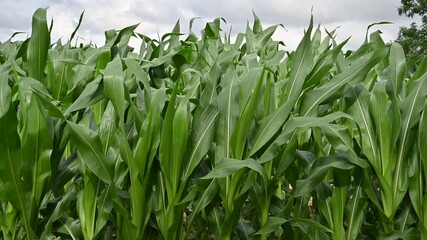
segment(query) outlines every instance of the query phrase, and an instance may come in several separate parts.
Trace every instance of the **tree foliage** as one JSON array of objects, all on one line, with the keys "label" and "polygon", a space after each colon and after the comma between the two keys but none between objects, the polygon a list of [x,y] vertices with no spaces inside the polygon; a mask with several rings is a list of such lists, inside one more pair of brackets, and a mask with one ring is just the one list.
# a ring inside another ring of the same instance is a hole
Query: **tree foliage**
[{"label": "tree foliage", "polygon": [[427,0],[402,0],[401,5],[398,9],[399,15],[403,15],[412,18],[419,16],[421,19],[421,23],[420,25],[414,22],[411,23],[409,27],[401,27],[399,32],[397,41],[401,44],[409,58],[420,56],[425,56],[427,51]]}]

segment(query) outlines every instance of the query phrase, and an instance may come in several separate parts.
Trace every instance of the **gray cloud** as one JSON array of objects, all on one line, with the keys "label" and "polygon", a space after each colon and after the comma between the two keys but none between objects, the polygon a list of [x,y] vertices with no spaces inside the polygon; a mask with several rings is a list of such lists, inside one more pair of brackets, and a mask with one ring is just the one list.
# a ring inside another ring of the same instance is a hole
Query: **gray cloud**
[{"label": "gray cloud", "polygon": [[180,18],[182,31],[187,32],[190,18],[199,17],[203,18],[195,22],[195,32],[200,31],[206,22],[218,17],[225,17],[229,26],[223,25],[226,32],[231,25],[234,33],[244,31],[247,21],[252,22],[252,10],[256,13],[265,27],[274,24],[284,24],[288,31],[278,30],[275,36],[288,44],[289,48],[295,48],[308,24],[312,7],[315,21],[330,30],[339,27],[337,39],[342,40],[352,35],[349,47],[357,47],[363,40],[366,28],[371,23],[381,21],[391,21],[396,23],[390,26],[381,26],[377,28],[382,30],[387,41],[395,39],[400,25],[408,25],[411,19],[399,17],[397,13],[397,8],[400,4],[400,0],[342,0],[338,1],[332,0],[271,0],[267,1],[247,0],[221,1],[185,0],[181,1],[165,0],[148,1],[144,0],[130,0],[126,1],[106,0],[59,0],[24,0],[8,1],[0,1],[0,41],[4,41],[15,31],[31,31],[31,15],[37,8],[50,6],[48,10],[48,17],[54,19],[54,25],[52,39],[63,38],[67,39],[77,24],[80,13],[85,10],[85,16],[78,34],[86,42],[93,41],[99,45],[103,43],[103,32],[110,29],[120,29],[133,24],[141,23],[137,31],[155,38],[157,34],[161,35],[171,30],[176,21]]}]

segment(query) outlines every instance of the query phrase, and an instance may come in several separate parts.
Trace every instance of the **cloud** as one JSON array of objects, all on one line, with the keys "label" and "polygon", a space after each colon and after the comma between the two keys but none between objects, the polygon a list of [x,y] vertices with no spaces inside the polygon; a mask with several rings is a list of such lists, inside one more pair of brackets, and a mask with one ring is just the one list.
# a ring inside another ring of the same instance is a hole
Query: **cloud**
[{"label": "cloud", "polygon": [[66,41],[76,27],[80,13],[85,10],[84,19],[78,33],[79,37],[85,42],[93,41],[99,45],[103,44],[104,38],[104,31],[111,29],[120,29],[133,24],[140,23],[137,31],[152,37],[166,33],[171,30],[178,19],[180,19],[182,32],[187,32],[190,19],[197,17],[203,18],[195,22],[194,29],[196,33],[202,29],[207,21],[211,21],[217,17],[224,17],[229,25],[224,24],[223,30],[228,31],[231,26],[234,34],[245,30],[248,21],[252,24],[252,10],[256,13],[265,27],[275,24],[283,24],[287,30],[278,29],[274,37],[283,41],[287,44],[289,49],[294,49],[302,37],[303,29],[307,27],[312,11],[314,16],[315,24],[321,23],[323,28],[331,30],[339,26],[337,40],[343,40],[352,36],[348,46],[356,48],[362,43],[367,26],[371,23],[381,21],[393,21],[394,25],[376,27],[382,30],[387,41],[396,38],[399,26],[408,24],[413,20],[397,16],[397,10],[400,0],[385,0],[381,1],[371,0],[336,0],[290,0],[284,1],[280,0],[260,1],[255,0],[213,1],[200,1],[184,0],[179,2],[171,0],[158,0],[154,1],[132,0],[125,1],[107,0],[102,1],[72,0],[31,0],[0,1],[0,41],[6,40],[15,31],[31,32],[31,17],[36,8],[50,6],[48,10],[48,18],[55,20],[52,35],[53,40],[60,38]]}]

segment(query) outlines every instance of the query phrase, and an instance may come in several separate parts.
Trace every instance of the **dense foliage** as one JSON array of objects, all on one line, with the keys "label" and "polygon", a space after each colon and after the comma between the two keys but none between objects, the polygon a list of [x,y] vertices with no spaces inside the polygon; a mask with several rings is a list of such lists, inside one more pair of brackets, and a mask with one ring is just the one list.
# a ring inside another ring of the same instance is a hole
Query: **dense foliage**
[{"label": "dense foliage", "polygon": [[[271,37],[277,26],[263,28],[258,18],[232,41],[230,35],[221,31],[223,18],[207,23],[199,38],[191,32],[183,37],[178,22],[171,32],[156,40],[134,32],[136,25],[117,31],[106,31],[106,45],[97,48],[90,45],[72,46],[74,32],[68,43],[51,43],[45,8],[34,13],[31,38],[21,42],[6,41],[0,44],[0,237],[4,239],[339,239],[427,239],[427,73],[427,59],[418,65],[415,72],[408,71],[415,62],[407,62],[401,44],[384,44],[379,32],[374,32],[358,50],[342,52],[345,42],[336,44],[331,31],[324,39],[311,21],[297,49],[291,52],[284,51]],[[135,54],[127,44],[132,36],[142,40],[140,52]]]},{"label": "dense foliage", "polygon": [[403,15],[410,18],[417,17],[421,18],[421,24],[419,25],[413,22],[407,27],[401,27],[399,33],[397,41],[401,44],[404,50],[409,58],[413,58],[421,56],[424,57],[427,55],[427,1],[423,0],[402,0],[401,5],[398,9],[399,15]]}]

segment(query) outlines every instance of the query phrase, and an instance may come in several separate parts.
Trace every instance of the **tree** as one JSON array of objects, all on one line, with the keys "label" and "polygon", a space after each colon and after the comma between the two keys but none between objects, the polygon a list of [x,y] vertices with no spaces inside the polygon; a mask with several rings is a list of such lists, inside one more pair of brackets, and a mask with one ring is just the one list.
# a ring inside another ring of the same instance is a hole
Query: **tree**
[{"label": "tree", "polygon": [[409,27],[401,27],[398,36],[397,40],[402,46],[407,54],[408,58],[427,55],[427,0],[401,0],[401,5],[398,9],[398,12],[401,17],[403,15],[412,18],[415,16],[421,16],[421,25],[418,25],[413,21]]}]

